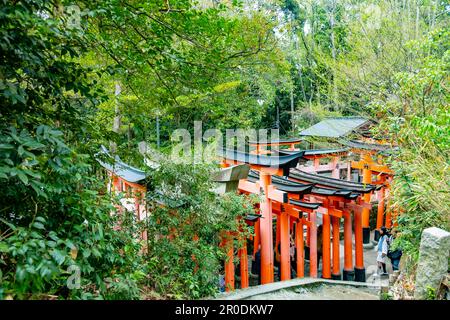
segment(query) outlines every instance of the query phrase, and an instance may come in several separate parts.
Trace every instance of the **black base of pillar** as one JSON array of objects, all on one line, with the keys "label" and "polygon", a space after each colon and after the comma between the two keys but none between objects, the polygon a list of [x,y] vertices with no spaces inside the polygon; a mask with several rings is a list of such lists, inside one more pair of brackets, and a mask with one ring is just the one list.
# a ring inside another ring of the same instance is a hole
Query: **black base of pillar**
[{"label": "black base of pillar", "polygon": [[366,275],[365,268],[359,269],[361,268],[354,268],[355,274],[355,281],[358,282],[366,282]]},{"label": "black base of pillar", "polygon": [[338,275],[332,274],[331,277],[332,280],[342,280],[341,274],[336,274]]},{"label": "black base of pillar", "polygon": [[343,273],[343,280],[346,281],[353,281],[354,279],[354,274],[355,274],[353,270],[345,270],[344,268]]},{"label": "black base of pillar", "polygon": [[304,259],[309,261],[310,259],[310,248],[308,246],[304,246]]},{"label": "black base of pillar", "polygon": [[363,244],[369,244],[370,242],[370,228],[366,227],[368,228],[363,228]]},{"label": "black base of pillar", "polygon": [[374,233],[374,241],[377,242],[378,242],[378,241],[380,237],[380,232],[379,230],[375,230]]}]

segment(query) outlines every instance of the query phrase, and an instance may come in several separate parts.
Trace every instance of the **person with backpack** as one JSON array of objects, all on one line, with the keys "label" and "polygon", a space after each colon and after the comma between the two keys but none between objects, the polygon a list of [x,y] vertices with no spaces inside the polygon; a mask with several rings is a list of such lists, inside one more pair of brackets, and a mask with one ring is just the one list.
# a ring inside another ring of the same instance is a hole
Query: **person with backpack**
[{"label": "person with backpack", "polygon": [[387,230],[383,225],[380,230],[380,237],[378,242],[377,251],[377,259],[376,259],[378,267],[378,274],[381,275],[386,275],[388,274],[386,270],[386,259],[388,252],[388,234]]},{"label": "person with backpack", "polygon": [[398,248],[394,250],[390,250],[392,249],[390,248],[392,243],[395,238],[395,230],[388,239],[388,251],[387,256],[390,260],[392,265],[393,270],[399,270],[399,265],[402,254],[402,250]]}]

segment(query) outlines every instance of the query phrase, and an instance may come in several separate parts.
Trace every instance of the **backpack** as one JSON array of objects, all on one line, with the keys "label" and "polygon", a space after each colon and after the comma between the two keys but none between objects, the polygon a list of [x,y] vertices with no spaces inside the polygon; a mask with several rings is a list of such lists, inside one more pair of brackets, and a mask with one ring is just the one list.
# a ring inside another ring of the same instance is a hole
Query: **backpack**
[{"label": "backpack", "polygon": [[394,260],[398,259],[402,256],[402,252],[400,249],[392,250],[390,248],[391,244],[393,241],[393,237],[391,236],[386,239],[386,240],[388,248],[387,257]]}]

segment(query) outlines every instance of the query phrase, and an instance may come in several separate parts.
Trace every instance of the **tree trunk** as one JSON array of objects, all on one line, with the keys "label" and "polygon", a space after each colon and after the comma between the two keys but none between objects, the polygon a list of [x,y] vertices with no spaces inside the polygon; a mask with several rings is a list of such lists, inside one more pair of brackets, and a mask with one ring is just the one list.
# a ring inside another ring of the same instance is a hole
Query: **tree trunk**
[{"label": "tree trunk", "polygon": [[[119,96],[121,92],[121,87],[120,83],[117,82],[115,85],[115,115],[113,123],[113,132],[118,133],[120,132],[121,120],[120,105],[118,99]],[[117,151],[117,143],[113,141],[111,141],[110,146],[111,152],[113,152],[113,153]]]},{"label": "tree trunk", "polygon": [[295,132],[295,128],[294,113],[294,101],[293,88],[291,88],[290,96],[291,108],[291,129],[293,133]]},{"label": "tree trunk", "polygon": [[333,93],[332,97],[334,106],[335,108],[337,104],[337,92],[336,71],[336,57],[335,36],[334,32],[335,18],[335,13],[336,5],[335,1],[332,1],[332,9],[330,15],[330,26],[331,28],[330,37],[332,48],[332,56],[334,64],[333,67],[333,80],[332,87]]},{"label": "tree trunk", "polygon": [[416,11],[416,31],[415,38],[418,39],[419,37],[419,32],[420,16],[420,9],[418,5],[417,4]]}]

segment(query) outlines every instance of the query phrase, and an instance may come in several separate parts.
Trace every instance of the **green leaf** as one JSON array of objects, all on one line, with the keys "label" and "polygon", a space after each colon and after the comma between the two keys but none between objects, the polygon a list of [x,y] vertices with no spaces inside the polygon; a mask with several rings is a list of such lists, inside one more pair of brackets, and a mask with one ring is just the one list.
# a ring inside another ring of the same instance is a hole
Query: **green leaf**
[{"label": "green leaf", "polygon": [[76,249],[76,247],[71,240],[67,240],[66,243],[67,246],[71,249]]},{"label": "green leaf", "polygon": [[23,155],[25,151],[23,147],[24,146],[19,146],[18,150],[17,151],[20,157],[21,156]]},{"label": "green leaf", "polygon": [[9,252],[9,248],[7,244],[4,242],[0,242],[0,252],[7,253]]},{"label": "green leaf", "polygon": [[10,228],[14,231],[17,230],[17,227],[11,223],[7,221],[4,219],[0,218],[0,221],[7,225]]},{"label": "green leaf", "polygon": [[21,282],[22,281],[25,279],[26,273],[25,269],[21,266],[18,266],[16,270],[16,279]]},{"label": "green leaf", "polygon": [[17,175],[22,182],[26,185],[28,185],[28,177],[21,171],[17,171]]},{"label": "green leaf", "polygon": [[34,219],[37,221],[44,223],[46,222],[46,219],[45,218],[41,216],[38,216]]},{"label": "green leaf", "polygon": [[91,254],[91,250],[89,249],[84,249],[83,252],[83,257],[85,258],[89,258],[89,257]]},{"label": "green leaf", "polygon": [[42,230],[45,230],[45,228],[43,224],[39,222],[34,222],[33,225],[34,228]]},{"label": "green leaf", "polygon": [[0,149],[9,150],[14,149],[14,146],[10,144],[0,144]]},{"label": "green leaf", "polygon": [[65,256],[58,250],[54,250],[50,252],[50,254],[58,264],[58,265],[62,265],[63,264],[65,260]]}]

